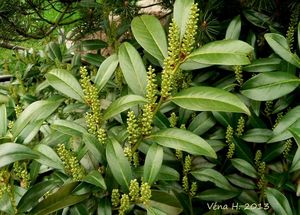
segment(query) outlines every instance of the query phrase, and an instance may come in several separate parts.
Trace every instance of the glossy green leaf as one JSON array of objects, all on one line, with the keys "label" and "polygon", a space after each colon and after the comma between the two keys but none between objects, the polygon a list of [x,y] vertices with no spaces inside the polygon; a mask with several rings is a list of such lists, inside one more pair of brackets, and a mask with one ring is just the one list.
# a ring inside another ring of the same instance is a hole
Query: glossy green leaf
[{"label": "glossy green leaf", "polygon": [[58,181],[48,180],[36,184],[31,187],[30,188],[22,197],[19,202],[17,206],[18,211],[21,212],[25,212],[32,208],[33,207],[38,204],[38,200],[42,197],[49,191],[50,191],[58,186]]},{"label": "glossy green leaf", "polygon": [[257,174],[258,175],[256,170],[251,164],[244,160],[239,158],[233,158],[235,159],[231,159],[232,165],[238,170],[244,174],[253,178],[257,178]]},{"label": "glossy green leaf", "polygon": [[290,128],[289,130],[293,136],[299,148],[300,146],[300,128]]},{"label": "glossy green leaf", "polygon": [[247,189],[252,190],[257,188],[256,183],[254,183],[254,181],[250,179],[243,177],[237,174],[230,174],[232,175],[227,175],[226,177],[230,183],[231,183],[243,189]]},{"label": "glossy green leaf", "polygon": [[28,147],[20,144],[12,143],[3,143],[5,144],[0,144],[0,168],[5,166],[16,161],[23,160],[31,159],[35,159],[38,158],[38,154],[36,153]]},{"label": "glossy green leaf", "polygon": [[88,53],[83,55],[82,54],[82,59],[87,62],[91,64],[92,65],[99,67],[101,64],[105,59],[102,55],[98,54]]},{"label": "glossy green leaf", "polygon": [[269,141],[270,143],[279,141],[287,139],[291,137],[293,137],[292,136],[289,130],[287,129],[300,126],[300,106],[296,106],[283,116],[273,130],[274,135]]},{"label": "glossy green leaf", "polygon": [[54,212],[69,206],[74,205],[85,200],[89,197],[89,194],[77,195],[73,195],[72,192],[78,184],[78,182],[73,182],[63,185],[61,188],[51,195],[37,204],[29,213],[29,215],[43,215],[50,214]]},{"label": "glossy green leaf", "polygon": [[159,209],[152,207],[147,207],[147,215],[168,215],[168,214],[164,212]]},{"label": "glossy green leaf", "polygon": [[119,62],[118,63],[118,58],[117,54],[112,54],[112,55],[105,59],[100,66],[96,75],[95,80],[95,84],[99,90],[102,90],[113,74],[117,67]]},{"label": "glossy green leaf", "polygon": [[243,67],[243,71],[250,72],[256,72],[254,73],[263,72],[267,72],[276,71],[280,70],[280,66],[281,60],[278,58],[263,58],[259,59],[256,59],[251,62],[252,63]]},{"label": "glossy green leaf", "polygon": [[111,170],[113,175],[116,180],[124,189],[128,191],[130,182],[132,178],[132,173],[130,164],[128,160],[125,156],[122,148],[118,142],[113,138],[109,138],[106,148],[106,156],[108,164]]},{"label": "glossy green leaf", "polygon": [[241,19],[239,15],[235,17],[234,17],[232,21],[230,23],[226,31],[225,38],[226,39],[239,39],[240,34],[241,30]]},{"label": "glossy green leaf", "polygon": [[125,80],[129,87],[133,92],[135,94],[143,96],[146,92],[147,80],[147,75],[145,67],[141,58],[139,54],[135,48],[130,44],[130,43],[126,42],[119,47],[118,57],[119,56],[120,67],[121,67]]},{"label": "glossy green leaf", "polygon": [[5,191],[2,191],[0,201],[0,212],[1,214],[10,215],[15,215],[16,213],[15,209],[14,208],[11,200],[10,197],[9,193]]},{"label": "glossy green leaf", "polygon": [[179,1],[175,1],[174,6],[173,17],[175,22],[178,26],[180,31],[180,39],[182,39],[186,30],[187,23],[190,15],[191,8],[194,2],[194,0],[181,0]]},{"label": "glossy green leaf", "polygon": [[290,172],[294,172],[300,170],[300,148],[299,145],[294,156],[290,170]]},{"label": "glossy green leaf", "polygon": [[63,100],[59,98],[52,97],[51,99],[38,101],[31,104],[22,112],[14,124],[13,128],[12,129],[12,133],[14,137],[17,137],[24,128],[31,122],[37,121],[39,120],[43,120],[49,117],[60,105]]},{"label": "glossy green leaf", "polygon": [[267,187],[266,192],[267,199],[271,206],[274,210],[276,214],[285,215],[293,215],[290,205],[287,199],[284,195],[284,194],[277,190],[273,188],[268,188]]},{"label": "glossy green leaf", "polygon": [[167,214],[178,215],[182,212],[182,207],[179,201],[174,194],[164,191],[156,190],[152,190],[151,194],[152,194],[149,204],[150,207],[153,207],[162,211]]},{"label": "glossy green leaf", "polygon": [[118,99],[111,103],[109,107],[105,110],[103,117],[104,120],[110,119],[112,117],[134,106],[139,104],[143,104],[147,102],[147,101],[144,97],[136,95],[127,95]]},{"label": "glossy green leaf", "polygon": [[131,27],[132,31],[135,38],[140,45],[150,54],[159,61],[162,63],[167,56],[167,41],[165,32],[160,22],[156,17],[148,15],[143,15],[141,16],[136,17],[132,20]]},{"label": "glossy green leaf", "polygon": [[197,180],[202,181],[209,181],[213,183],[218,187],[222,189],[232,191],[236,191],[236,187],[235,189],[222,174],[217,171],[213,169],[204,169],[202,170],[196,170],[191,172],[191,173]]},{"label": "glossy green leaf", "polygon": [[106,198],[102,198],[102,200],[101,198],[98,205],[97,214],[98,215],[112,215],[111,202]]},{"label": "glossy green leaf", "polygon": [[150,185],[153,184],[156,180],[161,168],[163,159],[163,148],[160,146],[154,143],[150,146],[150,147],[147,153],[144,166],[144,172],[143,177],[144,181],[149,183]]},{"label": "glossy green leaf", "polygon": [[39,144],[34,147],[34,151],[38,152],[40,158],[34,159],[38,162],[46,166],[56,169],[60,170],[64,170],[64,166],[63,163],[59,157],[54,150],[50,147],[46,145],[42,144]]},{"label": "glossy green leaf", "polygon": [[178,181],[180,178],[180,174],[174,169],[168,166],[162,165],[159,172],[157,179],[157,180],[168,181]]},{"label": "glossy green leaf", "polygon": [[157,132],[156,132],[149,136],[149,139],[152,140],[162,146],[180,150],[185,151],[194,155],[202,155],[210,157],[216,158],[217,156],[215,152],[207,142],[197,135],[189,131],[181,129],[175,128],[168,128],[170,129],[161,130]]},{"label": "glossy green leaf", "polygon": [[107,43],[101,40],[97,39],[92,39],[90,40],[85,40],[81,41],[81,45],[83,50],[86,51],[95,50],[99,50],[103,48],[107,47]]},{"label": "glossy green leaf", "polygon": [[88,133],[86,129],[84,127],[77,123],[73,121],[63,120],[58,119],[52,122],[54,123],[51,124],[51,128],[65,134],[72,136],[76,136],[81,137],[83,134]]},{"label": "glossy green leaf", "polygon": [[267,72],[256,75],[244,83],[241,89],[241,93],[251,99],[259,101],[267,101],[276,99],[288,94],[297,88],[300,82],[300,79],[293,75],[288,73],[282,72]]},{"label": "glossy green leaf", "polygon": [[75,99],[79,101],[84,102],[84,96],[83,91],[79,83],[75,77],[68,71],[63,69],[54,69],[52,70],[46,74],[46,77],[50,85],[58,91],[63,94],[71,98]]},{"label": "glossy green leaf", "polygon": [[221,89],[210,87],[199,87],[193,87],[183,90],[177,94],[172,97],[170,100],[179,106],[190,110],[201,111],[211,111],[232,112],[245,113],[250,115],[250,112],[243,102],[235,95]]},{"label": "glossy green leaf", "polygon": [[242,137],[243,140],[247,142],[258,143],[267,143],[270,138],[272,137],[273,133],[273,131],[269,129],[258,128],[254,128],[247,131]]},{"label": "glossy green leaf", "polygon": [[36,136],[39,131],[42,124],[44,120],[40,120],[29,123],[25,128],[24,128],[18,136],[15,142],[19,143],[26,144],[30,143],[35,136]]},{"label": "glossy green leaf", "polygon": [[208,131],[211,128],[216,124],[216,122],[211,114],[212,113],[206,112],[202,112],[196,116],[190,124],[188,128],[188,130],[198,135],[201,135]]},{"label": "glossy green leaf", "polygon": [[[217,201],[215,202],[231,199],[239,195],[239,192],[221,189],[219,188],[212,188],[214,189],[209,189],[199,193],[196,197],[197,198],[201,200],[208,201]],[[213,207],[213,203],[211,203],[207,205],[211,208],[208,209],[212,209]]]},{"label": "glossy green leaf", "polygon": [[268,214],[265,210],[257,208],[248,208],[246,209],[247,208],[243,209],[243,212],[247,215],[268,215]]},{"label": "glossy green leaf", "polygon": [[104,190],[108,189],[106,187],[106,185],[104,179],[101,174],[96,170],[92,170],[94,171],[89,172],[89,174],[83,178],[83,182],[84,181],[88,183],[92,184],[103,189]]},{"label": "glossy green leaf", "polygon": [[48,54],[48,56],[51,60],[55,61],[55,59],[58,59],[61,63],[62,59],[62,55],[61,50],[58,43],[54,42],[51,42],[47,45],[46,50]]},{"label": "glossy green leaf", "polygon": [[236,40],[224,40],[220,41],[216,41],[206,44],[192,52],[187,58],[191,60],[201,64],[220,65],[246,65],[250,63],[248,56],[253,50],[253,47],[246,43],[242,41]]},{"label": "glossy green leaf", "polygon": [[248,21],[254,25],[259,27],[262,28],[269,28],[267,27],[271,25],[271,17],[268,16],[263,13],[261,13],[253,9],[246,9],[248,10],[243,10],[243,14]]},{"label": "glossy green leaf", "polygon": [[277,54],[286,61],[291,64],[299,68],[300,68],[300,58],[295,54],[290,51],[287,39],[283,36],[279,34],[273,33],[268,33],[264,36],[266,40],[275,53]]},{"label": "glossy green leaf", "polygon": [[0,137],[4,137],[6,135],[7,131],[7,118],[6,105],[4,104],[0,104],[0,123],[1,121],[0,126]]},{"label": "glossy green leaf", "polygon": [[86,146],[88,150],[94,157],[98,162],[102,163],[103,161],[103,155],[105,151],[104,150],[101,144],[95,135],[90,135],[92,134],[85,133],[83,136],[83,141]]}]

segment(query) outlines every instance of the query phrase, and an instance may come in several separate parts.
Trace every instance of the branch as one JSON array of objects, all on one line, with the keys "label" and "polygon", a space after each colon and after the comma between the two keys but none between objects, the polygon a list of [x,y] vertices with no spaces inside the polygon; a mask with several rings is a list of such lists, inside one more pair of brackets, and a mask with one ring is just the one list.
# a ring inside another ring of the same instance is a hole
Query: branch
[{"label": "branch", "polygon": [[13,50],[28,50],[24,47],[22,47],[17,45],[9,44],[11,43],[0,42],[0,47],[3,48]]}]

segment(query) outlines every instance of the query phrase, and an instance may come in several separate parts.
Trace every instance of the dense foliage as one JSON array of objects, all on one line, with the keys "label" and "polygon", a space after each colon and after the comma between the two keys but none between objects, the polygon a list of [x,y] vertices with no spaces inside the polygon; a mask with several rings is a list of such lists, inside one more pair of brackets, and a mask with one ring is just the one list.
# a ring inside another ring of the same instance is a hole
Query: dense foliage
[{"label": "dense foliage", "polygon": [[[300,117],[299,90],[300,4],[293,0],[284,4],[280,1],[238,1],[231,5],[225,5],[226,1],[204,1],[178,0],[162,2],[163,7],[173,9],[166,12],[163,22],[153,15],[139,15],[134,1],[126,1],[132,10],[126,11],[120,4],[124,1],[43,1],[68,7],[85,6],[86,11],[105,5],[107,16],[97,16],[94,26],[100,25],[105,36],[102,40],[85,38],[72,43],[72,47],[66,47],[68,33],[61,32],[58,38],[49,42],[43,50],[23,50],[15,51],[15,64],[3,63],[0,80],[9,80],[0,84],[0,214],[30,214],[34,215],[57,214],[83,215],[88,214],[148,214],[152,215],[201,214],[300,214]],[[278,20],[274,12],[278,6],[291,13],[288,19]],[[110,17],[112,11],[121,16],[116,19]],[[14,37],[20,38],[20,34],[15,31]],[[12,17],[22,12],[14,11]],[[37,2],[26,0],[20,3]],[[1,28],[2,33],[8,29]]]}]

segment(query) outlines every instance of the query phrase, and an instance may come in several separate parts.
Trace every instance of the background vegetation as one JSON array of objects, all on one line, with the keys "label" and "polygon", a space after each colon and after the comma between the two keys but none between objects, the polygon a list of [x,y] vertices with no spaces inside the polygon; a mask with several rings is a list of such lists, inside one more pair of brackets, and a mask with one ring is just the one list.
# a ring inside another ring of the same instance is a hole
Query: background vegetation
[{"label": "background vegetation", "polygon": [[[0,137],[0,214],[153,214],[157,215],[196,214],[300,214],[300,108],[299,104],[300,32],[300,5],[297,1],[263,0],[224,1],[212,0],[198,0],[158,1],[148,6],[142,6],[136,1],[83,0],[79,1],[37,0],[4,0],[0,8]],[[155,16],[143,14],[142,9],[158,6],[163,7]]]}]

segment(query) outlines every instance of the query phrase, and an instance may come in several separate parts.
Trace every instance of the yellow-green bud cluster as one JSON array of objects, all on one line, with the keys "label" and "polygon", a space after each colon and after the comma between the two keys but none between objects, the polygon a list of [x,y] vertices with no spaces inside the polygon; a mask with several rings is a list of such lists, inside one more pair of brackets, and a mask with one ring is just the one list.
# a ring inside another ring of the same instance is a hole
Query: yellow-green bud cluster
[{"label": "yellow-green bud cluster", "polygon": [[120,67],[119,66],[116,70],[115,75],[115,80],[114,78],[116,85],[117,85],[119,89],[121,89],[123,84],[123,75],[122,71]]},{"label": "yellow-green bud cluster", "polygon": [[186,125],[185,124],[181,124],[180,127],[180,129],[186,130]]},{"label": "yellow-green bud cluster", "polygon": [[289,26],[287,31],[286,36],[290,51],[293,51],[293,45],[294,41],[295,29],[298,23],[300,10],[300,4],[298,4],[294,10],[291,16]]},{"label": "yellow-green bud cluster", "polygon": [[139,196],[139,184],[137,180],[138,179],[133,179],[135,180],[131,180],[129,188],[130,193],[129,191],[130,200],[133,201],[134,201],[138,200]]},{"label": "yellow-green bud cluster", "polygon": [[79,162],[77,158],[72,152],[72,151],[67,149],[64,144],[59,144],[57,147],[57,151],[58,155],[62,161],[64,165],[64,168],[67,174],[70,174],[73,179],[73,180],[78,181],[82,179],[84,177],[85,173],[84,169],[83,168]]},{"label": "yellow-green bud cluster", "polygon": [[176,67],[180,59],[179,55],[180,53],[180,35],[178,26],[173,19],[172,21],[169,28],[169,33],[168,56],[164,61],[164,67],[162,73],[161,95],[164,99],[170,96],[170,92],[173,88],[171,86],[173,82],[174,74],[176,71]]},{"label": "yellow-green bud cluster", "polygon": [[15,113],[17,118],[19,118],[20,114],[22,113],[23,109],[21,106],[17,105],[15,107]]},{"label": "yellow-green bud cluster", "polygon": [[27,170],[27,164],[24,162],[18,162],[18,161],[13,164],[13,170],[15,174],[16,178],[18,178],[20,182],[20,186],[23,188],[28,188],[30,184],[30,175]]},{"label": "yellow-green bud cluster", "polygon": [[193,49],[195,42],[195,37],[197,32],[198,24],[197,26],[198,20],[198,16],[199,16],[198,12],[199,10],[197,6],[198,6],[197,4],[193,4],[191,8],[191,9],[185,32],[183,38],[182,42],[181,51],[184,56],[184,57],[190,54]]},{"label": "yellow-green bud cluster", "polygon": [[143,106],[141,121],[141,134],[145,136],[147,136],[151,134],[152,130],[153,114],[152,107],[151,107],[152,105],[148,103]]},{"label": "yellow-green bud cluster", "polygon": [[234,132],[232,127],[229,125],[228,125],[226,130],[226,134],[225,136],[226,142],[228,145],[228,151],[226,155],[227,158],[230,159],[233,157],[235,150],[235,145],[233,141],[233,136]]},{"label": "yellow-green bud cluster", "polygon": [[189,183],[188,176],[186,175],[184,175],[182,179],[182,185],[183,189],[185,192],[189,192]]},{"label": "yellow-green bud cluster", "polygon": [[262,189],[265,185],[266,184],[265,177],[265,172],[266,166],[265,162],[260,162],[259,166],[258,167],[258,172],[259,178],[258,183],[257,185],[259,189]]},{"label": "yellow-green bud cluster", "polygon": [[273,126],[273,130],[275,128],[283,117],[284,116],[283,112],[279,112],[281,113],[278,113],[274,124]]},{"label": "yellow-green bud cluster", "polygon": [[236,65],[235,67],[234,65],[235,78],[239,85],[241,86],[243,83],[243,79],[242,66],[238,65]]},{"label": "yellow-green bud cluster", "polygon": [[241,116],[238,121],[236,132],[236,136],[239,137],[243,135],[245,126],[245,121],[244,117]]},{"label": "yellow-green bud cluster", "polygon": [[86,113],[85,117],[88,128],[88,131],[92,134],[96,135],[101,143],[105,143],[106,139],[106,135],[105,130],[101,127],[102,121],[101,108],[101,104],[100,100],[98,96],[98,92],[97,88],[91,83],[90,75],[89,77],[86,67],[81,67],[80,70],[81,77],[80,82],[83,89],[85,102],[88,104],[92,112]]},{"label": "yellow-green bud cluster", "polygon": [[191,167],[192,163],[190,155],[187,155],[185,158],[184,166],[183,167],[183,171],[184,175],[186,175],[191,171]]},{"label": "yellow-green bud cluster", "polygon": [[284,144],[285,150],[284,148],[283,154],[284,158],[287,158],[289,154],[293,144],[292,139],[289,139],[285,141],[285,146]]},{"label": "yellow-green bud cluster", "polygon": [[111,199],[112,205],[113,207],[117,207],[119,205],[120,201],[120,194],[118,189],[114,189],[112,190]]},{"label": "yellow-green bud cluster", "polygon": [[169,120],[170,124],[171,129],[172,128],[176,127],[177,121],[177,117],[175,113],[173,112],[172,112]]},{"label": "yellow-green bud cluster", "polygon": [[[16,212],[17,211],[16,207],[16,203],[15,196],[13,190],[13,188],[11,184],[9,184],[11,174],[10,176],[10,174],[8,170],[4,168],[0,169],[0,200],[4,194],[8,194],[10,200],[13,206],[13,210]],[[1,211],[0,213],[1,215]]]},{"label": "yellow-green bud cluster", "polygon": [[128,210],[130,206],[130,202],[129,197],[127,194],[122,194],[121,200],[120,200],[119,215],[124,215],[127,210]]},{"label": "yellow-green bud cluster", "polygon": [[132,146],[137,143],[140,136],[140,128],[137,121],[136,117],[133,111],[129,111],[127,115],[127,130],[129,135],[128,138],[128,142],[130,146]]},{"label": "yellow-green bud cluster", "polygon": [[147,205],[152,195],[151,190],[151,186],[146,182],[142,182],[140,189],[140,198],[139,200],[145,205]]},{"label": "yellow-green bud cluster", "polygon": [[271,115],[272,113],[273,105],[273,101],[267,101],[266,100],[265,107],[264,111],[267,116]]},{"label": "yellow-green bud cluster", "polygon": [[260,164],[262,156],[262,154],[261,150],[257,150],[256,155],[255,153],[255,158],[254,159],[256,167],[258,167]]},{"label": "yellow-green bud cluster", "polygon": [[156,77],[155,70],[151,67],[153,66],[149,66],[147,74],[147,91],[146,97],[148,101],[149,105],[150,103],[153,109],[154,108],[156,103],[158,90],[157,88]]},{"label": "yellow-green bud cluster", "polygon": [[138,167],[139,165],[139,155],[137,151],[136,150],[133,154],[133,163],[134,167]]},{"label": "yellow-green bud cluster", "polygon": [[183,154],[181,150],[176,149],[176,150],[175,154],[177,159],[180,160],[183,158]]},{"label": "yellow-green bud cluster", "polygon": [[192,182],[190,190],[190,196],[195,196],[198,188],[197,182]]}]

